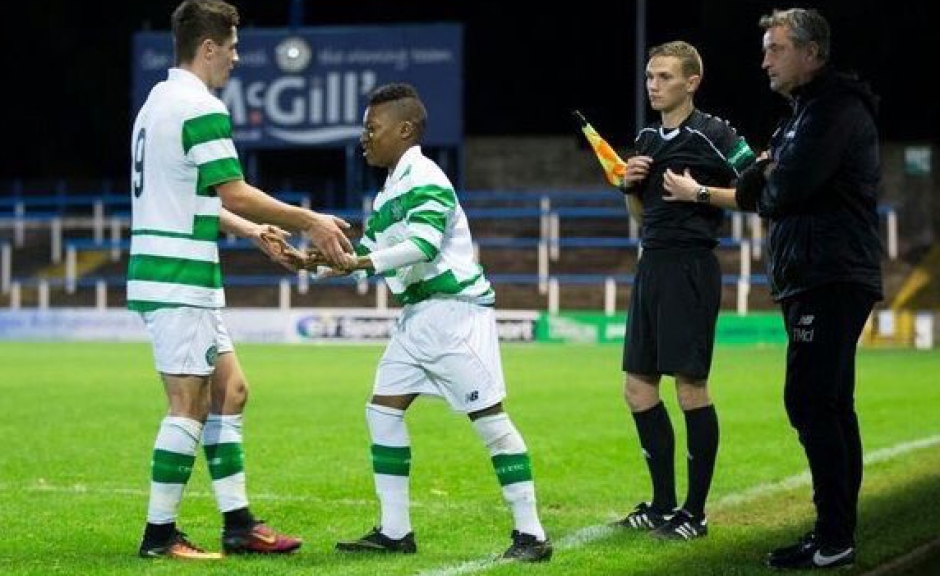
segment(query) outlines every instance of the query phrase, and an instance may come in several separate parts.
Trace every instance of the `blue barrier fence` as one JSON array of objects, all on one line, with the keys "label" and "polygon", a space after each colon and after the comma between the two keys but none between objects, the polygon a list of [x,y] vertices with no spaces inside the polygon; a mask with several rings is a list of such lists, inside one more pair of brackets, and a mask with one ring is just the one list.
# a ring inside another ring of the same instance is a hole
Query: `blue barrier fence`
[{"label": "blue barrier fence", "polygon": [[[124,284],[124,276],[87,274],[80,277],[76,272],[75,258],[82,251],[110,251],[116,260],[129,250],[129,240],[125,238],[129,223],[129,195],[106,192],[101,194],[20,196],[0,197],[0,232],[6,224],[17,232],[12,242],[0,239],[0,286],[5,295],[13,288],[46,287],[76,289],[104,286],[111,289]],[[540,293],[547,294],[560,285],[602,285],[606,288],[633,284],[632,274],[577,273],[557,273],[551,263],[559,260],[562,251],[572,249],[639,250],[639,240],[633,235],[586,236],[560,234],[560,221],[586,221],[594,219],[627,220],[622,195],[608,189],[594,190],[545,190],[533,191],[473,190],[460,193],[461,201],[471,221],[516,221],[530,219],[538,223],[538,236],[526,235],[499,237],[477,235],[476,244],[479,250],[535,250],[539,267],[534,273],[504,274],[491,268],[488,275],[495,285],[514,284],[538,286]],[[760,219],[735,214],[732,224],[733,236],[720,238],[720,247],[741,250],[739,273],[723,275],[723,284],[738,287],[743,296],[746,310],[747,292],[751,286],[766,286],[766,275],[750,273],[750,260],[760,258],[762,239]],[[66,274],[61,278],[13,277],[11,261],[22,242],[22,232],[27,226],[48,227],[53,235],[51,262],[60,262],[63,251],[66,255]],[[226,285],[253,287],[287,286],[293,289],[305,289],[307,280],[293,273],[250,275],[226,275]],[[82,216],[95,221],[93,238],[67,238],[63,232],[63,220]],[[889,257],[896,257],[896,214],[892,206],[884,205],[878,209],[887,224]],[[368,204],[361,210],[341,210],[331,212],[353,224],[361,224],[368,215]],[[222,250],[254,250],[254,244],[247,240],[222,238],[219,243]],[[308,206],[311,193],[286,191],[276,195],[280,200]],[[328,285],[363,285],[353,280],[341,278],[320,281]],[[111,224],[111,239],[105,239],[106,222]],[[750,238],[745,237],[744,226],[751,225]],[[366,286],[375,286],[375,280],[369,280]]]}]

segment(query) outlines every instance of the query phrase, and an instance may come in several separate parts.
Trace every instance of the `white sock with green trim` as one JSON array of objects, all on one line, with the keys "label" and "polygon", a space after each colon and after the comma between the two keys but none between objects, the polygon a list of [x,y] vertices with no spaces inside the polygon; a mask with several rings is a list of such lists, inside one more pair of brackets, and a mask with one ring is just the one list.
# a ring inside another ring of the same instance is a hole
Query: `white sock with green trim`
[{"label": "white sock with green trim", "polygon": [[381,506],[381,532],[390,538],[399,539],[412,531],[410,516],[409,479],[411,456],[410,441],[404,418],[405,411],[370,403],[366,405],[366,417],[372,441],[371,452],[376,490]]},{"label": "white sock with green trim", "polygon": [[537,511],[535,491],[530,460],[524,440],[505,412],[490,416],[485,416],[473,421],[473,426],[489,450],[498,479],[502,488],[503,497],[510,507],[513,515],[516,530],[534,536],[539,540],[545,540],[545,532],[540,522]]},{"label": "white sock with green trim", "polygon": [[242,443],[242,414],[228,415],[210,414],[203,429],[202,440],[218,508],[223,513],[248,507],[244,469],[244,457]]},{"label": "white sock with green trim", "polygon": [[147,522],[153,524],[168,524],[176,521],[184,488],[191,475],[195,459],[195,455],[203,425],[198,421],[182,417],[167,416],[162,421],[155,442],[151,466],[151,487],[148,507]]}]

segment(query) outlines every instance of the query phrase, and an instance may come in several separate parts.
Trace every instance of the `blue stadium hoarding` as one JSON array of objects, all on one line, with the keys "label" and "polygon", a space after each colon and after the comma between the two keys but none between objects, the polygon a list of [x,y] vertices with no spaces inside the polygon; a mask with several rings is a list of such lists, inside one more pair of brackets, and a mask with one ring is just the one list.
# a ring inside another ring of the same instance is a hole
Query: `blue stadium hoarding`
[{"label": "blue stadium hoarding", "polygon": [[[463,136],[463,65],[462,26],[455,24],[372,26],[343,28],[239,29],[239,61],[227,85],[216,93],[230,109],[235,142],[242,149],[346,145],[358,140],[367,96],[376,87],[389,82],[409,82],[419,90],[432,118],[424,138],[424,145],[445,147],[461,145]],[[134,37],[132,72],[133,107],[139,109],[153,85],[165,78],[167,69],[173,66],[172,38],[169,32],[138,32]]]}]

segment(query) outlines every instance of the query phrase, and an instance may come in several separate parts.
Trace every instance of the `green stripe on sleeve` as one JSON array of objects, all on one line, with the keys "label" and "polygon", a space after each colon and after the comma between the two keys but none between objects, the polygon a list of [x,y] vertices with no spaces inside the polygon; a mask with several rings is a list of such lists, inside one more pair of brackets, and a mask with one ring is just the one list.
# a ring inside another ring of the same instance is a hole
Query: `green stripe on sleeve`
[{"label": "green stripe on sleeve", "polygon": [[421,238],[412,236],[409,239],[418,246],[418,247],[425,255],[428,262],[433,261],[439,253],[439,250],[429,242]]},{"label": "green stripe on sleeve", "polygon": [[447,216],[445,213],[430,211],[421,211],[419,212],[414,212],[408,215],[407,220],[408,224],[417,224],[419,223],[428,225],[443,233],[445,229]]},{"label": "green stripe on sleeve", "polygon": [[[448,210],[453,208],[456,204],[456,196],[453,189],[432,185],[413,188],[407,192],[386,202],[370,216],[367,222],[365,234],[373,238],[396,223],[411,217],[411,213],[424,214],[432,214],[432,210],[417,210],[421,207],[431,203],[437,204]],[[446,214],[441,215],[446,218]]]},{"label": "green stripe on sleeve", "polygon": [[453,208],[456,204],[456,198],[455,191],[450,188],[446,188],[434,185],[415,187],[408,191],[405,196],[407,199],[407,208],[410,210],[429,202],[435,202],[448,209]]},{"label": "green stripe on sleeve", "polygon": [[193,147],[199,144],[221,139],[231,139],[232,135],[231,120],[227,113],[212,113],[190,119],[183,123],[183,144],[184,154],[188,154]]},{"label": "green stripe on sleeve", "polygon": [[198,168],[197,195],[202,196],[215,197],[216,193],[213,187],[219,184],[229,181],[243,179],[243,175],[240,163],[237,158],[222,158],[202,164]]}]

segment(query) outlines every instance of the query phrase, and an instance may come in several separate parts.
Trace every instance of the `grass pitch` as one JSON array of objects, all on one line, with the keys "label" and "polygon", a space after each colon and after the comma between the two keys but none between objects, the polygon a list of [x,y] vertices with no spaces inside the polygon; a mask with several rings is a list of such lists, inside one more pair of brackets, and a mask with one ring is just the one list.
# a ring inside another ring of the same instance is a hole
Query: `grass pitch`
[{"label": "grass pitch", "polygon": [[[762,561],[766,550],[795,538],[811,525],[812,511],[805,461],[782,405],[784,348],[718,347],[711,384],[723,437],[709,507],[710,536],[685,544],[660,543],[643,534],[612,531],[603,527],[649,496],[649,479],[638,448],[634,426],[621,398],[620,348],[615,346],[505,346],[503,354],[510,396],[504,404],[527,441],[533,461],[542,520],[556,544],[555,559],[545,566],[495,565],[489,560],[508,546],[511,523],[487,455],[465,417],[452,413],[443,402],[419,398],[407,416],[413,447],[412,481],[413,517],[420,553],[411,557],[381,558],[340,555],[331,551],[335,540],[364,534],[377,520],[363,410],[381,347],[241,345],[238,350],[252,387],[245,425],[248,484],[253,511],[279,529],[305,537],[299,554],[284,558],[229,558],[214,564],[139,560],[135,555],[145,518],[151,447],[165,404],[147,344],[0,343],[0,574],[253,574],[272,575],[475,574],[711,574],[734,575],[769,574]],[[930,511],[940,499],[940,352],[862,350],[859,359],[857,402],[868,459],[859,530],[860,556],[855,568],[843,574],[860,574],[940,534],[940,515]],[[220,522],[201,455],[183,503],[180,524],[198,544],[218,550]],[[676,431],[680,502],[684,494],[684,424],[668,378],[662,388]]]}]

